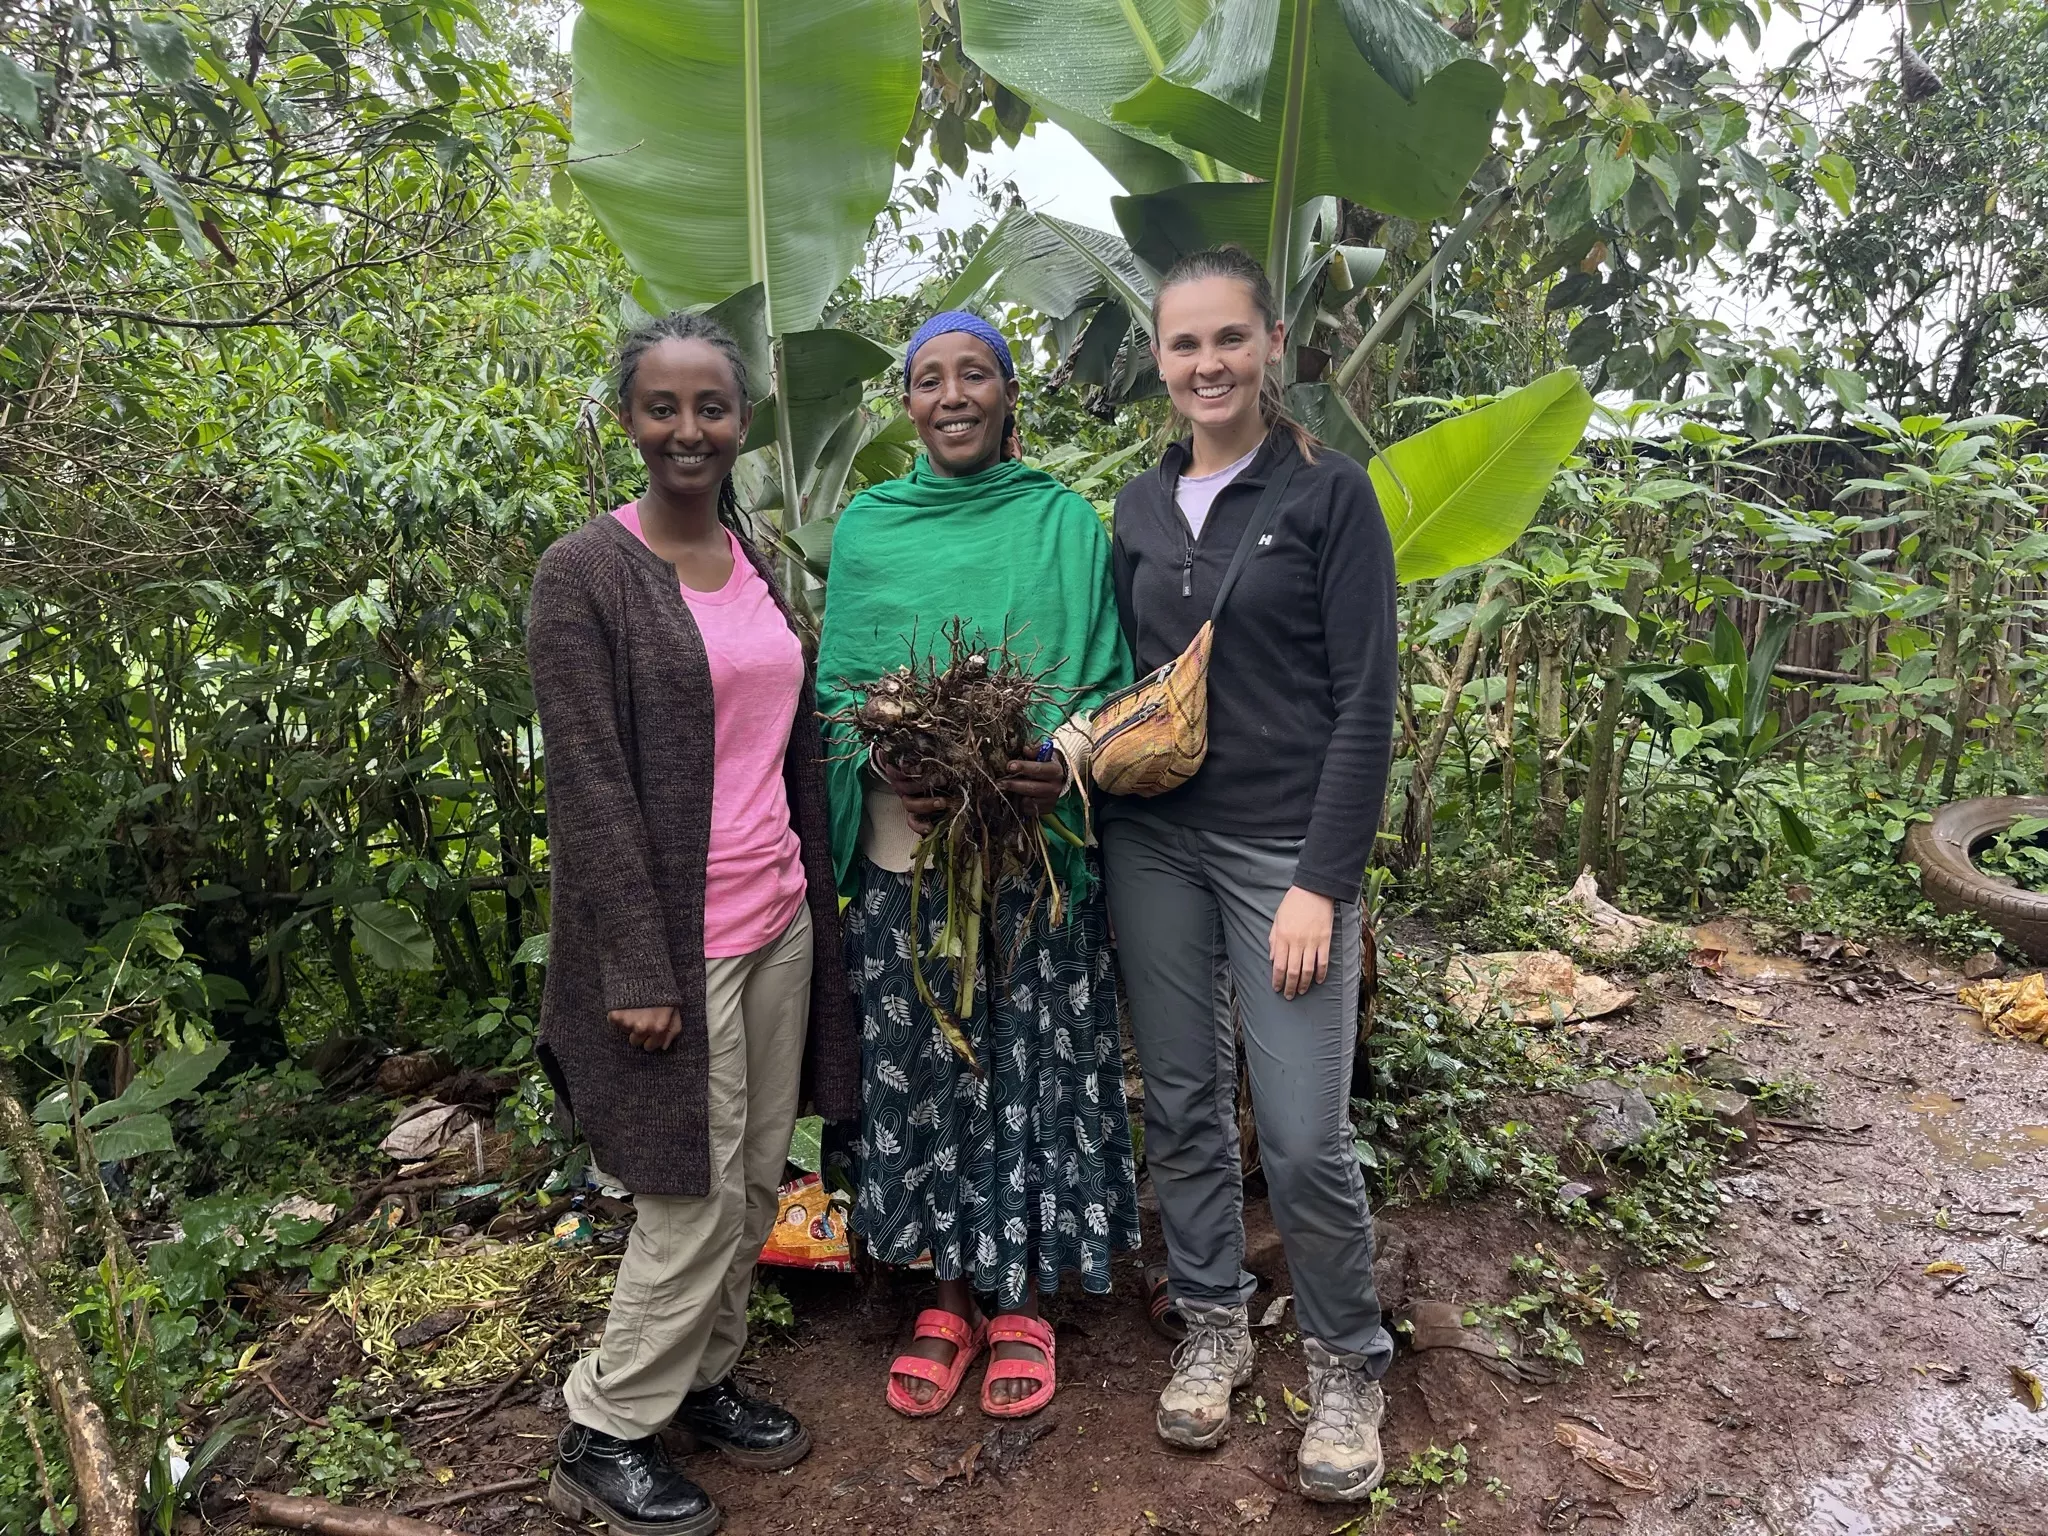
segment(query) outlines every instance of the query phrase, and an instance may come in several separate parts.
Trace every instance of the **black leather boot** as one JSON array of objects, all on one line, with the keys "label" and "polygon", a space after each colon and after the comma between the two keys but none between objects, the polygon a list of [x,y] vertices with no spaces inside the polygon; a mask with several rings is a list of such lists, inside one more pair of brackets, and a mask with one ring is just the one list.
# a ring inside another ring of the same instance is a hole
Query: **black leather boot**
[{"label": "black leather boot", "polygon": [[811,1447],[810,1436],[793,1414],[774,1403],[747,1395],[730,1376],[724,1382],[688,1393],[672,1421],[672,1428],[693,1447],[713,1447],[735,1463],[757,1470],[772,1471],[792,1467],[807,1455]]},{"label": "black leather boot", "polygon": [[573,1423],[560,1436],[557,1461],[548,1484],[547,1502],[558,1512],[578,1521],[602,1520],[613,1536],[707,1536],[721,1525],[721,1512],[704,1490],[671,1466],[657,1438],[625,1441]]}]

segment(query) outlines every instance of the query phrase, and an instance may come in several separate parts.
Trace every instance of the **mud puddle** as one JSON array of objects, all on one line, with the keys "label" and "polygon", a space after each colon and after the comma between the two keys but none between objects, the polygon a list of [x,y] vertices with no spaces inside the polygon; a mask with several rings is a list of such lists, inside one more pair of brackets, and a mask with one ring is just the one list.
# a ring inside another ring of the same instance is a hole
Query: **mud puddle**
[{"label": "mud puddle", "polygon": [[1696,926],[1691,931],[1695,947],[1695,964],[1719,976],[1738,982],[1763,983],[1801,980],[1810,973],[1811,967],[1805,960],[1783,955],[1759,953],[1746,927],[1730,918]]},{"label": "mud puddle", "polygon": [[1873,1439],[1868,1455],[1836,1474],[1817,1479],[1807,1493],[1800,1529],[1853,1536],[1903,1536],[1908,1533],[1980,1529],[1955,1512],[1953,1494],[1963,1488],[2001,1488],[2018,1472],[2048,1460],[2048,1418],[2008,1395],[2000,1402],[2001,1382],[1975,1390],[1930,1388],[1911,1397],[1898,1422]]}]

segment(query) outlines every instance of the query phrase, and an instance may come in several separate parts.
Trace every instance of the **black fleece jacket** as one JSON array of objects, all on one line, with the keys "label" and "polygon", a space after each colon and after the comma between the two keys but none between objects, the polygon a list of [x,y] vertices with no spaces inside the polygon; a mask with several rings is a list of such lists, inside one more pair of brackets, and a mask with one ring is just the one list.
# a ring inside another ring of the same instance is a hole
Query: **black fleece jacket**
[{"label": "black fleece jacket", "polygon": [[[1355,901],[1378,828],[1387,783],[1398,680],[1394,560],[1390,538],[1367,471],[1342,453],[1319,447],[1314,463],[1299,464],[1260,546],[1253,552],[1217,624],[1208,679],[1208,756],[1189,783],[1151,800],[1103,800],[1103,815],[1140,808],[1189,828],[1237,836],[1302,839],[1294,884],[1340,901]],[[1191,453],[1186,442],[1169,447],[1159,467],[1128,483],[1116,502],[1112,568],[1120,618],[1141,677],[1178,657],[1210,615],[1217,589],[1281,454],[1295,453],[1291,436],[1281,429],[1217,499],[1197,539],[1173,497]]]}]

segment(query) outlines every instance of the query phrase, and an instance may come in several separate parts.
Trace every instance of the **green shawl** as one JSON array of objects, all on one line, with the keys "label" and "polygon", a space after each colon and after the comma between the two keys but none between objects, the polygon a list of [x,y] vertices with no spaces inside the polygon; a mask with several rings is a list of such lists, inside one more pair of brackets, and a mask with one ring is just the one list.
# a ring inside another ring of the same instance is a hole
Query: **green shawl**
[{"label": "green shawl", "polygon": [[[1012,652],[1028,664],[1045,668],[1060,701],[1039,723],[1048,735],[1070,714],[1090,709],[1131,679],[1131,665],[1119,624],[1112,581],[1110,541],[1092,505],[1043,472],[1009,460],[971,476],[944,478],[920,455],[909,476],[862,491],[844,510],[834,535],[818,666],[819,707],[828,716],[858,703],[857,690],[911,660],[913,636],[920,659],[940,648],[944,623],[958,615],[991,646],[1010,636]],[[823,726],[834,860],[841,894],[851,895],[863,818],[862,745],[852,724],[828,721]],[[1089,879],[1083,851],[1049,834],[1055,874],[1073,902],[1086,895]],[[1078,832],[1086,823],[1072,791],[1058,809],[1063,824]]]}]

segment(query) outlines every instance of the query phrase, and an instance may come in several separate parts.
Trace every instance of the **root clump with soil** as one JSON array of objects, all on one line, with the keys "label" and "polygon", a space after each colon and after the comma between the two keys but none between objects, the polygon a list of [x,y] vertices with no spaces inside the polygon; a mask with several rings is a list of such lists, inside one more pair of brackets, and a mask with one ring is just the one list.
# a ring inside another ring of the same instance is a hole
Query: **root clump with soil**
[{"label": "root clump with soil", "polygon": [[1056,878],[1047,839],[1049,834],[1077,846],[1081,839],[1055,815],[1035,818],[1003,787],[1014,761],[1047,759],[1052,744],[1038,723],[1062,703],[1046,680],[1050,669],[1035,669],[1003,643],[991,647],[957,616],[942,627],[943,651],[919,656],[913,639],[911,661],[864,687],[849,685],[862,702],[832,718],[854,725],[877,770],[898,783],[913,785],[949,807],[922,835],[912,862],[912,947],[922,945],[920,910],[929,871],[942,874],[946,895],[945,917],[934,950],[951,965],[954,986],[950,1006],[931,991],[922,953],[912,956],[920,998],[934,1013],[954,1050],[979,1075],[983,1070],[960,1022],[971,1014],[997,889],[1004,880],[1020,874],[1035,879],[1050,922],[1060,921],[1066,898]]}]

